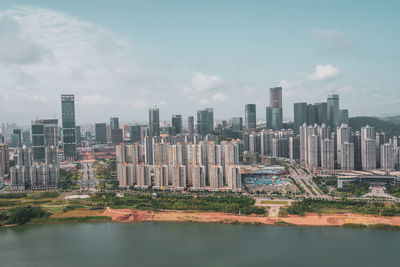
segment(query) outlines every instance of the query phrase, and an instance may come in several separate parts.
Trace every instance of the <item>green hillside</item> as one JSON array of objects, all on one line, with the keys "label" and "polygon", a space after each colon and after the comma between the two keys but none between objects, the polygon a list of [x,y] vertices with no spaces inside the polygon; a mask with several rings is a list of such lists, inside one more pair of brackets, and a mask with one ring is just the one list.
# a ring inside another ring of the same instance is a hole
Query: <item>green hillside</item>
[{"label": "green hillside", "polygon": [[400,136],[400,124],[397,124],[374,117],[352,117],[354,118],[349,118],[349,126],[353,128],[354,131],[359,131],[363,126],[368,125],[375,127],[376,132],[381,131],[385,133],[390,136]]},{"label": "green hillside", "polygon": [[382,120],[393,123],[398,124],[400,124],[400,115],[396,115],[398,116],[383,117]]}]

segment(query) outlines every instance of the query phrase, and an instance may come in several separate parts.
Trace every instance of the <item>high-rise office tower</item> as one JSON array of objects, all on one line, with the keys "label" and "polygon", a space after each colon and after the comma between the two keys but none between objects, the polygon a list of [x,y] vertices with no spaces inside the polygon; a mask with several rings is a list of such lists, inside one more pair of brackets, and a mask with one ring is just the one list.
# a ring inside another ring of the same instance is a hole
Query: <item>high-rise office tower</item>
[{"label": "high-rise office tower", "polygon": [[268,129],[272,129],[272,108],[268,106],[266,106],[266,128]]},{"label": "high-rise office tower", "polygon": [[213,133],[214,131],[214,112],[213,108],[205,108],[205,109],[208,113],[207,121],[208,123],[208,127],[209,133]]},{"label": "high-rise office tower", "polygon": [[173,134],[174,136],[180,134],[182,134],[182,115],[172,115],[172,120],[171,124],[173,129]]},{"label": "high-rise office tower", "polygon": [[348,109],[342,109],[340,110],[339,111],[339,125],[343,124],[341,123],[348,124],[349,114]]},{"label": "high-rise office tower", "polygon": [[309,125],[313,125],[317,123],[317,109],[316,105],[310,104],[308,104],[307,107],[307,121]]},{"label": "high-rise office tower", "polygon": [[320,125],[324,124],[328,124],[327,115],[327,104],[326,102],[322,102],[320,103],[315,103],[315,105],[317,109],[317,124]]},{"label": "high-rise office tower", "polygon": [[119,118],[117,117],[111,117],[110,120],[110,128],[113,129],[119,129]]},{"label": "high-rise office tower", "polygon": [[193,116],[189,116],[188,119],[188,133],[189,135],[193,135],[194,133],[194,118]]},{"label": "high-rise office tower", "polygon": [[68,94],[70,95],[61,95],[62,115],[62,140],[64,156],[65,160],[75,160],[77,155],[76,150],[76,145],[75,110],[75,104],[74,95]]},{"label": "high-rise office tower", "polygon": [[10,147],[14,147],[15,148],[22,146],[22,134],[21,129],[14,129],[12,134],[11,136],[11,140]]},{"label": "high-rise office tower", "polygon": [[243,130],[243,122],[242,117],[236,117],[232,118],[232,132],[233,138],[240,139],[242,139],[241,135]]},{"label": "high-rise office tower", "polygon": [[339,125],[339,95],[337,94],[330,94],[332,95],[328,95],[327,102],[327,116],[328,122],[331,127],[338,127]]},{"label": "high-rise office tower", "polygon": [[136,142],[140,142],[141,140],[141,126],[139,125],[132,125],[130,128],[130,140],[132,143]]},{"label": "high-rise office tower", "polygon": [[95,133],[96,143],[99,144],[107,144],[107,127],[106,123],[96,123],[95,126]]},{"label": "high-rise office tower", "polygon": [[297,131],[299,130],[300,126],[301,126],[305,123],[308,124],[307,117],[307,103],[294,103],[294,130]]},{"label": "high-rise office tower", "polygon": [[111,117],[110,120],[110,127],[111,143],[114,145],[116,145],[122,142],[123,140],[123,132],[121,128],[120,130],[119,123],[119,118],[117,117]]},{"label": "high-rise office tower", "polygon": [[197,126],[196,124],[197,129],[197,133],[204,136],[208,134],[213,132],[214,128],[213,127],[213,120],[214,122],[213,115],[213,109],[211,108],[205,108],[207,109],[197,111]]},{"label": "high-rise office tower", "polygon": [[270,88],[270,100],[271,116],[272,122],[271,120],[271,125],[273,130],[278,130],[282,129],[283,125],[283,119],[282,98],[282,87],[273,87],[275,88]]},{"label": "high-rise office tower", "polygon": [[160,123],[159,112],[159,108],[155,108],[157,107],[150,109],[149,110],[149,119],[150,133],[149,133],[151,137],[160,135]]},{"label": "high-rise office tower", "polygon": [[246,104],[245,107],[245,125],[246,129],[251,130],[255,130],[256,128],[256,105],[254,104]]},{"label": "high-rise office tower", "polygon": [[79,146],[79,142],[80,143],[82,139],[81,126],[77,126],[75,127],[76,131],[76,141]]},{"label": "high-rise office tower", "polygon": [[22,134],[22,144],[29,146],[31,146],[31,134],[30,130],[26,130],[28,131],[23,131]]}]

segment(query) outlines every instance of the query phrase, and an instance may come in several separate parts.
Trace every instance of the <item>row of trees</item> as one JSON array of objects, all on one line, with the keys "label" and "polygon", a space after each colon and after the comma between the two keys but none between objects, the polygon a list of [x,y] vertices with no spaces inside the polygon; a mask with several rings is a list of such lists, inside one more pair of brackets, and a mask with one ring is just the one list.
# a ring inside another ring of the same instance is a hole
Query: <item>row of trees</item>
[{"label": "row of trees", "polygon": [[287,210],[289,214],[296,215],[303,215],[307,212],[321,212],[325,209],[333,209],[348,210],[356,213],[377,215],[386,216],[396,216],[400,215],[400,208],[399,204],[387,204],[380,202],[373,202],[354,200],[343,200],[337,201],[319,200],[305,199],[305,200],[293,203],[289,206]]},{"label": "row of trees", "polygon": [[160,193],[156,198],[151,195],[126,195],[123,197],[117,197],[113,194],[98,194],[91,198],[92,204],[94,206],[109,206],[117,208],[126,207],[150,210],[187,210],[210,211],[214,211],[234,213],[253,214],[265,214],[265,209],[256,207],[254,205],[254,199],[243,196],[223,196],[219,197],[215,196],[189,195],[174,195],[166,193]]}]

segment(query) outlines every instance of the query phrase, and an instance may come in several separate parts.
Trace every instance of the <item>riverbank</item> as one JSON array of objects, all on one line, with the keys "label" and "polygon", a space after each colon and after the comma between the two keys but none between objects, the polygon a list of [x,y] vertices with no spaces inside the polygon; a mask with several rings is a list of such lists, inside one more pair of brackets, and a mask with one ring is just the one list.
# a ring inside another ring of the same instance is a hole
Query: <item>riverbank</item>
[{"label": "riverbank", "polygon": [[369,215],[364,215],[348,213],[342,214],[320,214],[310,213],[304,216],[292,215],[274,218],[262,216],[250,215],[238,215],[229,213],[215,212],[176,211],[150,211],[126,209],[114,209],[108,208],[103,212],[102,216],[112,217],[112,221],[123,222],[145,222],[149,221],[158,222],[191,222],[214,223],[236,223],[249,224],[282,225],[315,226],[332,226],[361,225],[369,226],[370,225],[381,225],[400,226],[400,216],[392,217],[380,217]]}]

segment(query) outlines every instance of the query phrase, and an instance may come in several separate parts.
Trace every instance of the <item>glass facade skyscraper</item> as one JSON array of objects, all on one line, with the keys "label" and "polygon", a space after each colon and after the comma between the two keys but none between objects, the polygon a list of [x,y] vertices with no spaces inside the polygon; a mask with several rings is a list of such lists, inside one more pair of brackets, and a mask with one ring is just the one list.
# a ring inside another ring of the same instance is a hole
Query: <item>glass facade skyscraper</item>
[{"label": "glass facade skyscraper", "polygon": [[96,143],[99,144],[107,144],[107,128],[106,123],[96,123],[95,126],[95,131]]},{"label": "glass facade skyscraper", "polygon": [[271,113],[271,128],[274,130],[281,130],[283,126],[283,119],[282,98],[282,87],[273,87],[275,88],[270,88],[270,96],[269,94]]},{"label": "glass facade skyscraper", "polygon": [[254,104],[246,104],[245,107],[245,125],[246,129],[253,130],[257,129],[256,128],[256,105]]},{"label": "glass facade skyscraper", "polygon": [[338,127],[339,125],[339,95],[337,94],[330,94],[332,95],[328,95],[327,104],[327,116],[328,122],[331,127]]},{"label": "glass facade skyscraper", "polygon": [[173,135],[183,134],[182,133],[182,115],[172,115],[172,122],[171,122],[173,130]]},{"label": "glass facade skyscraper", "polygon": [[69,160],[75,160],[77,155],[76,152],[76,145],[75,110],[75,104],[74,95],[70,94],[61,95],[62,115],[62,141],[64,153],[64,159]]},{"label": "glass facade skyscraper", "polygon": [[159,113],[159,109],[157,108],[153,108],[149,110],[149,120],[150,132],[150,136],[159,136],[160,134],[160,128]]}]

